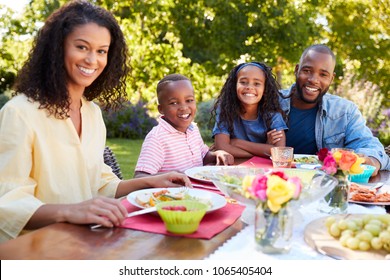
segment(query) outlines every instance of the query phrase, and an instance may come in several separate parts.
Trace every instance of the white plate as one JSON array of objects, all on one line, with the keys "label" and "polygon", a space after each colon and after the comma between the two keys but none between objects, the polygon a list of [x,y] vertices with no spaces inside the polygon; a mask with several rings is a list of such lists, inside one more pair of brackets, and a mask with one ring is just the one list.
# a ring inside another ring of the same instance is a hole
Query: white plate
[{"label": "white plate", "polygon": [[212,181],[213,173],[222,169],[227,169],[242,168],[242,166],[201,166],[199,167],[195,167],[185,170],[185,174],[192,179],[207,183],[212,183]]},{"label": "white plate", "polygon": [[[371,205],[386,206],[390,205],[390,202],[370,202],[360,201],[356,201],[349,199],[349,202],[357,204],[367,205]],[[390,193],[390,185],[384,185],[379,189],[377,193],[383,193],[387,192]],[[362,186],[372,187],[376,185],[376,183],[369,183],[365,184],[359,183],[355,183]]]},{"label": "white plate", "polygon": [[[206,211],[209,212],[214,211],[223,207],[227,204],[226,199],[222,196],[212,192],[203,190],[195,189],[189,189],[188,194],[193,197],[200,199],[203,199],[211,201],[212,207]],[[152,188],[150,189],[146,189],[135,191],[131,193],[127,196],[127,200],[133,205],[140,208],[146,208],[136,202],[136,197],[141,194],[145,193],[149,193],[161,191],[162,190],[166,188]],[[180,188],[169,188],[169,191],[174,194],[180,191]]]}]

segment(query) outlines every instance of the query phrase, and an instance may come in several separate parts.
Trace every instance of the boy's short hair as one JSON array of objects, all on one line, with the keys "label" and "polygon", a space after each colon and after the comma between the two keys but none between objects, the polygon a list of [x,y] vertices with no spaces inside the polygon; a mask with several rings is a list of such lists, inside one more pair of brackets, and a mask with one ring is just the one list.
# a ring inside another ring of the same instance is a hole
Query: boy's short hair
[{"label": "boy's short hair", "polygon": [[159,81],[157,85],[157,95],[159,103],[160,103],[160,96],[161,94],[164,90],[167,85],[172,82],[180,81],[185,80],[189,81],[191,80],[187,77],[183,75],[179,74],[169,74]]}]

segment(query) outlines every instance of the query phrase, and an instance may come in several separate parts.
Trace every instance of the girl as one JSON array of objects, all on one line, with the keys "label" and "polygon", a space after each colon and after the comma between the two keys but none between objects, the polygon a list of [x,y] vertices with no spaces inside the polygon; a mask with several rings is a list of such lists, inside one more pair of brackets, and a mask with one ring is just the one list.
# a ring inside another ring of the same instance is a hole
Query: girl
[{"label": "girl", "polygon": [[213,112],[213,116],[216,116],[216,121],[213,131],[213,135],[215,143],[215,148],[223,150],[238,158],[243,158],[255,156],[269,157],[271,146],[285,146],[285,131],[287,127],[283,118],[284,114],[280,107],[278,100],[278,91],[279,87],[271,71],[271,68],[262,63],[254,62],[241,64],[232,69],[214,105]]},{"label": "girl", "polygon": [[91,100],[96,99],[107,104],[116,105],[125,94],[126,58],[127,50],[122,32],[114,17],[109,12],[86,1],[75,1],[67,4],[52,14],[39,32],[29,59],[20,71],[15,88],[16,94],[0,111],[0,242],[9,239],[17,237],[23,229],[34,229],[57,222],[66,222],[78,224],[98,223],[108,227],[118,226],[127,215],[127,211],[115,197],[120,197],[140,188],[153,187],[172,187],[182,185],[191,186],[189,179],[184,175],[174,172],[154,177],[120,181],[104,163],[103,154],[105,144],[106,132],[100,109]]}]

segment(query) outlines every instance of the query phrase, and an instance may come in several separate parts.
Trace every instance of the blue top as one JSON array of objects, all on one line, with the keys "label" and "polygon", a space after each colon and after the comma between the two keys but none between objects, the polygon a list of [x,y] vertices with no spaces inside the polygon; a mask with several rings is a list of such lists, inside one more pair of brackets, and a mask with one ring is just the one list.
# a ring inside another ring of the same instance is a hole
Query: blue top
[{"label": "blue top", "polygon": [[[315,127],[315,139],[318,150],[322,148],[348,148],[353,149],[358,153],[362,153],[368,156],[376,158],[381,163],[381,170],[390,170],[390,160],[378,138],[374,137],[370,129],[366,126],[366,122],[356,105],[352,102],[343,98],[328,93],[323,96],[322,102],[319,106],[316,116]],[[290,106],[291,102],[291,98],[284,98],[280,97],[280,105],[288,116],[291,111]],[[291,90],[295,85],[290,88],[280,91],[283,96],[290,96]]]},{"label": "blue top", "polygon": [[294,147],[294,154],[315,154],[318,152],[316,143],[315,138],[315,123],[318,106],[311,109],[305,110],[298,109],[294,107],[291,107],[288,124],[290,128],[286,134],[286,146]]},{"label": "blue top", "polygon": [[[225,122],[221,122],[219,116],[220,110],[217,110],[216,118],[216,122],[213,129],[213,137],[217,134],[227,134],[232,138],[236,138],[245,140],[250,141],[256,143],[266,143],[267,139],[267,131],[265,123],[262,117],[259,115],[257,120],[245,120],[241,118],[234,120],[233,127],[234,136],[229,134],[227,126]],[[287,126],[282,117],[280,113],[276,113],[272,115],[271,125],[271,129],[282,130],[288,130]],[[218,127],[218,123],[220,123],[220,128]]]}]

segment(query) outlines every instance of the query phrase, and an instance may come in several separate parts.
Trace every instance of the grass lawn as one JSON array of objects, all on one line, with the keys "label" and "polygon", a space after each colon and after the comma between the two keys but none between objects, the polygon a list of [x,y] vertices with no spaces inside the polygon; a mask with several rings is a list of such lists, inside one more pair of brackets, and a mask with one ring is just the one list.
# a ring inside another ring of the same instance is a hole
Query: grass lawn
[{"label": "grass lawn", "polygon": [[133,140],[135,139],[113,138],[108,138],[106,144],[111,148],[115,155],[121,169],[122,174],[124,179],[128,179],[133,178],[134,173],[134,169],[137,162],[143,141],[143,139],[139,139]]}]

